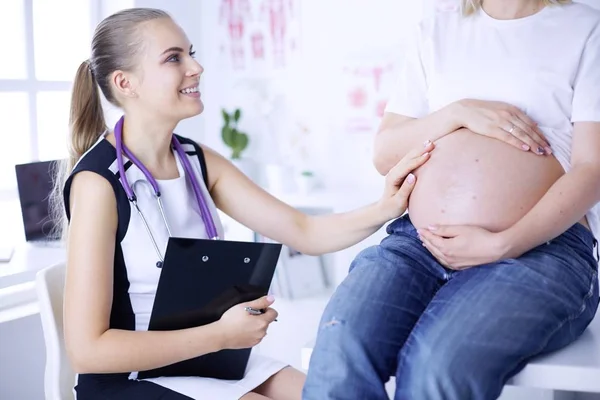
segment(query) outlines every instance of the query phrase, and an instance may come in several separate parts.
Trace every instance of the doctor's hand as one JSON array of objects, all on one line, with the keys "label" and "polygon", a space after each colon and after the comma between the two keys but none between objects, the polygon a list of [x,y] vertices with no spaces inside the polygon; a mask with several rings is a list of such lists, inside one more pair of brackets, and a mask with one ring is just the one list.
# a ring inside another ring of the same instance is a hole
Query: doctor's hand
[{"label": "doctor's hand", "polygon": [[[266,336],[268,325],[277,318],[278,313],[273,309],[268,307],[274,302],[273,296],[265,296],[256,300],[236,305],[227,310],[216,323],[219,327],[222,336],[224,349],[235,349],[250,348],[258,344]],[[251,315],[244,308],[251,307],[255,309],[266,309],[265,313],[260,315]]]},{"label": "doctor's hand", "polygon": [[377,204],[382,213],[383,223],[401,216],[407,209],[409,197],[416,183],[416,177],[411,172],[425,163],[430,157],[430,153],[434,148],[434,144],[428,140],[424,145],[409,152],[389,171],[385,178],[385,186],[383,195]]}]

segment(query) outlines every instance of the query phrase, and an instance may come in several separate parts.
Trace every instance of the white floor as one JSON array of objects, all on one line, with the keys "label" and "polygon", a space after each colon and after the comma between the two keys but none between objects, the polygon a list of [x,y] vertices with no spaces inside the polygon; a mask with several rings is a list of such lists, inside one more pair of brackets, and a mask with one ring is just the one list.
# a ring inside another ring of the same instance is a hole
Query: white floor
[{"label": "white floor", "polygon": [[330,296],[329,292],[322,295],[294,300],[276,298],[273,308],[277,310],[279,314],[277,322],[273,322],[269,328],[267,336],[256,349],[260,354],[267,355],[281,360],[288,363],[297,369],[301,369],[300,354],[303,346],[316,336],[320,318]]}]

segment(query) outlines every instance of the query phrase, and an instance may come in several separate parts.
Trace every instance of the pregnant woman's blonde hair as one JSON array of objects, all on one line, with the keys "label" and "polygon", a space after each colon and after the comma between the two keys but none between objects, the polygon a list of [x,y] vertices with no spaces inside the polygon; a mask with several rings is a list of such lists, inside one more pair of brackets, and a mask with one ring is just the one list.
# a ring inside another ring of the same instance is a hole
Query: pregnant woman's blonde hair
[{"label": "pregnant woman's blonde hair", "polygon": [[[471,14],[481,7],[483,0],[462,0],[462,7],[464,15],[469,15]],[[543,0],[544,5],[567,4],[573,2],[570,0]]]}]

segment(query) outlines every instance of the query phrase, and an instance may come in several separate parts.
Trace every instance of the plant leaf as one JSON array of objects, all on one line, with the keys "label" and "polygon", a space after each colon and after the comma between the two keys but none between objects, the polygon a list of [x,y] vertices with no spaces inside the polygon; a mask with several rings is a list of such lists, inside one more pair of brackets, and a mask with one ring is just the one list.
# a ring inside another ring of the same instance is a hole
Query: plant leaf
[{"label": "plant leaf", "polygon": [[222,109],[222,115],[226,126],[228,126],[230,123],[230,116],[225,109]]},{"label": "plant leaf", "polygon": [[236,146],[239,150],[241,152],[246,149],[249,143],[249,136],[243,133],[239,133],[237,142],[237,146]]},{"label": "plant leaf", "polygon": [[225,144],[229,147],[231,148],[235,147],[234,140],[234,132],[230,127],[226,126],[222,128],[222,139]]}]

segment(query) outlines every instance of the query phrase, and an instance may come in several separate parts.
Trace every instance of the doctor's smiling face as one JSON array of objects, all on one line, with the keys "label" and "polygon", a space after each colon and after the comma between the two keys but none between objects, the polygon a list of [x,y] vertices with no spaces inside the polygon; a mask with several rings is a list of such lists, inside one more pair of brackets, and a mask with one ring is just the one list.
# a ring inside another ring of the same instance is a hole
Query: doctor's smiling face
[{"label": "doctor's smiling face", "polygon": [[139,53],[135,70],[121,75],[117,73],[113,78],[113,83],[117,85],[124,97],[121,102],[128,111],[139,112],[156,116],[175,122],[200,114],[204,109],[199,90],[199,80],[204,68],[195,60],[193,47],[182,29],[171,18],[160,18],[140,24],[139,31],[142,47]]}]

